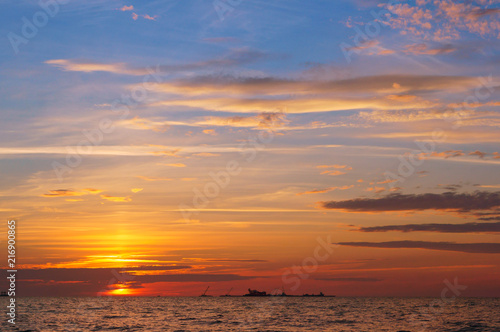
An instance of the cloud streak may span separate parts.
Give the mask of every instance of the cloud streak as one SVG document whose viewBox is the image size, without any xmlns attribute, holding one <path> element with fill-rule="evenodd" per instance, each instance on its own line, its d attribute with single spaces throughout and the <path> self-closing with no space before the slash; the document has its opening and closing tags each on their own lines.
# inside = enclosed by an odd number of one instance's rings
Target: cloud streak
<svg viewBox="0 0 500 332">
<path fill-rule="evenodd" d="M 154 72 L 161 74 L 169 74 L 194 71 L 199 70 L 214 69 L 242 65 L 252 63 L 267 58 L 267 54 L 263 52 L 246 48 L 234 49 L 230 52 L 222 57 L 196 62 L 166 65 L 158 65 L 155 70 L 150 68 L 135 68 L 125 63 L 104 63 L 72 59 L 53 59 L 45 61 L 45 63 L 56 67 L 62 70 L 67 71 L 91 73 L 92 72 L 107 72 L 115 74 L 138 76 L 150 75 Z M 154 21 L 155 17 L 147 15 L 143 18 Z"/>
<path fill-rule="evenodd" d="M 469 253 L 473 253 L 496 254 L 500 253 L 500 243 L 466 243 L 444 242 L 409 241 L 391 241 L 389 242 L 381 242 L 377 243 L 373 242 L 343 242 L 337 243 L 337 245 L 359 247 L 379 248 L 396 249 L 423 249 L 443 251 L 451 251 Z"/>
<path fill-rule="evenodd" d="M 91 188 L 86 188 L 81 191 L 77 191 L 69 189 L 65 189 L 49 190 L 49 193 L 43 194 L 40 196 L 45 197 L 64 197 L 81 196 L 91 194 L 98 194 L 102 192 L 102 190 Z"/>
<path fill-rule="evenodd" d="M 484 223 L 470 222 L 472 223 L 458 224 L 440 224 L 436 223 L 428 224 L 419 224 L 397 225 L 365 227 L 358 228 L 360 232 L 387 232 L 391 231 L 410 232 L 427 232 L 450 233 L 493 233 L 500 232 L 500 222 L 492 223 Z"/>
<path fill-rule="evenodd" d="M 129 202 L 132 200 L 131 198 L 127 196 L 128 197 L 121 197 L 106 195 L 101 195 L 100 197 L 105 200 L 113 202 Z"/>
<path fill-rule="evenodd" d="M 467 212 L 475 210 L 489 210 L 494 208 L 500 206 L 500 192 L 477 191 L 473 193 L 460 193 L 448 192 L 440 194 L 427 193 L 423 194 L 401 194 L 395 193 L 379 198 L 362 198 L 340 201 L 329 201 L 320 203 L 324 209 L 343 210 L 349 212 L 379 212 L 402 211 L 441 210 L 446 210 L 460 212 Z"/>
</svg>

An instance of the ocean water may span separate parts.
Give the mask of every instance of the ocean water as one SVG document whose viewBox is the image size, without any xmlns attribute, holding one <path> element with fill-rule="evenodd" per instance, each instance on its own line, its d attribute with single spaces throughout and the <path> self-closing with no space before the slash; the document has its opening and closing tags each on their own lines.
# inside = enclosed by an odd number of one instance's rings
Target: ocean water
<svg viewBox="0 0 500 332">
<path fill-rule="evenodd" d="M 239 297 L 212 298 L 188 297 L 167 297 L 145 298 L 131 297 L 55 298 L 17 298 L 17 322 L 15 327 L 7 323 L 5 313 L 2 318 L 1 331 L 263 331 L 444 331 L 456 332 L 475 331 L 500 331 L 500 299 L 458 298 L 452 301 L 446 302 L 440 299 L 424 298 L 325 298 L 275 297 L 249 298 Z M 4 309 L 8 298 L 1 298 L 0 303 Z"/>
</svg>

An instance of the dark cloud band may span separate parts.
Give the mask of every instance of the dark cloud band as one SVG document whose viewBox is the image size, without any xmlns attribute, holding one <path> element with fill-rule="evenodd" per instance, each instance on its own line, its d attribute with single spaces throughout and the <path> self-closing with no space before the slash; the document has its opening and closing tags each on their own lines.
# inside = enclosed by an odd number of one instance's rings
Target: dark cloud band
<svg viewBox="0 0 500 332">
<path fill-rule="evenodd" d="M 410 241 L 393 241 L 389 242 L 381 242 L 377 243 L 371 242 L 341 242 L 336 244 L 346 246 L 361 247 L 380 248 L 399 249 L 403 248 L 412 249 L 424 249 L 446 251 L 452 251 L 468 253 L 477 253 L 496 254 L 500 253 L 500 243 L 465 243 L 443 242 Z"/>
<path fill-rule="evenodd" d="M 477 233 L 500 232 L 500 222 L 492 223 L 481 223 L 471 222 L 473 223 L 457 224 L 439 224 L 435 223 L 431 224 L 418 224 L 398 225 L 362 227 L 358 231 L 365 232 L 387 232 L 391 231 L 410 232 L 428 232 L 451 233 Z"/>
<path fill-rule="evenodd" d="M 322 207 L 326 209 L 345 210 L 352 212 L 375 212 L 398 211 L 426 210 L 430 209 L 437 210 L 449 210 L 461 212 L 467 212 L 475 210 L 490 210 L 496 207 L 500 206 L 500 192 L 493 192 L 477 191 L 473 193 L 460 193 L 448 192 L 440 194 L 427 193 L 423 194 L 392 194 L 379 198 L 362 198 L 340 201 L 333 201 L 321 202 Z"/>
</svg>

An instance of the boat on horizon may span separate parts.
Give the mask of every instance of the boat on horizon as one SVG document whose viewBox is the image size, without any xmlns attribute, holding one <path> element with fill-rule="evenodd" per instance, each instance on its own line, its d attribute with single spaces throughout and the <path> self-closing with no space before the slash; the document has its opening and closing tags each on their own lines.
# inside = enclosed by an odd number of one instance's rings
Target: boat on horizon
<svg viewBox="0 0 500 332">
<path fill-rule="evenodd" d="M 233 296 L 228 294 L 232 291 L 233 288 L 230 288 L 228 292 L 224 295 L 220 295 L 220 297 L 231 297 Z"/>
<path fill-rule="evenodd" d="M 212 295 L 208 295 L 206 294 L 210 286 L 208 286 L 204 292 L 202 292 L 204 293 L 199 296 L 201 297 L 212 297 Z"/>
<path fill-rule="evenodd" d="M 265 296 L 271 296 L 264 291 L 253 290 L 249 288 L 248 291 L 248 293 L 243 295 L 244 296 L 260 297 Z"/>
<path fill-rule="evenodd" d="M 301 295 L 304 297 L 323 297 L 325 296 L 323 292 L 318 293 L 320 294 L 306 294 L 308 293 Z"/>
</svg>

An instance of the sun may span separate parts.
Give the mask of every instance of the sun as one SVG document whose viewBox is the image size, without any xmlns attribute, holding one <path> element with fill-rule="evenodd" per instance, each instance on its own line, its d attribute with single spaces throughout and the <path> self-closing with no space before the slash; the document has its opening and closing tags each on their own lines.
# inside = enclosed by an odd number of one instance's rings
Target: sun
<svg viewBox="0 0 500 332">
<path fill-rule="evenodd" d="M 115 296 L 122 296 L 133 295 L 133 293 L 131 289 L 127 288 L 118 288 L 110 291 L 109 294 Z"/>
</svg>

